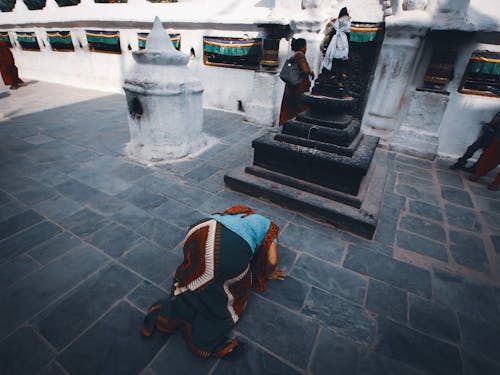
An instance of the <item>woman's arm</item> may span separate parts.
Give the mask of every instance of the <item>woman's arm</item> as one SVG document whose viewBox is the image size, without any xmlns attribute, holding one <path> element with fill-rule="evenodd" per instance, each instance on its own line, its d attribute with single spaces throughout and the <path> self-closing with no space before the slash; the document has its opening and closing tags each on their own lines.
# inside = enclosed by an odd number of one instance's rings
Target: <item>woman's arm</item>
<svg viewBox="0 0 500 375">
<path fill-rule="evenodd" d="M 313 78 L 314 80 L 314 74 L 309 65 L 304 54 L 300 51 L 296 53 L 296 57 L 295 58 L 298 65 L 300 69 L 304 76 L 310 76 L 312 80 Z"/>
<path fill-rule="evenodd" d="M 282 280 L 286 277 L 286 272 L 282 270 L 277 268 L 278 262 L 278 245 L 273 241 L 269 247 L 268 256 L 265 273 L 266 275 L 266 279 L 271 280 Z"/>
</svg>

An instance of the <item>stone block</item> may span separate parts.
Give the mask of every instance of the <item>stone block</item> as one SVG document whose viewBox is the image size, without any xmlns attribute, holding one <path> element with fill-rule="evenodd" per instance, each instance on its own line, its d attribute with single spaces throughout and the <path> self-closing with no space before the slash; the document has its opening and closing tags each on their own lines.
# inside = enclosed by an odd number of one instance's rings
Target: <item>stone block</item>
<svg viewBox="0 0 500 375">
<path fill-rule="evenodd" d="M 429 219 L 435 220 L 441 223 L 443 220 L 443 215 L 440 208 L 437 206 L 416 200 L 410 200 L 409 207 L 411 212 L 417 215 L 422 216 Z"/>
<path fill-rule="evenodd" d="M 33 210 L 30 209 L 20 213 L 0 222 L 0 241 L 35 224 L 43 220 L 43 218 Z"/>
<path fill-rule="evenodd" d="M 441 186 L 441 191 L 442 197 L 449 202 L 462 206 L 469 207 L 473 207 L 472 201 L 470 197 L 469 193 L 464 190 L 454 188 L 445 186 Z"/>
<path fill-rule="evenodd" d="M 457 347 L 445 343 L 419 333 L 406 327 L 385 319 L 379 319 L 378 323 L 377 342 L 375 346 L 375 351 L 380 354 L 408 364 L 419 369 L 426 371 L 430 374 L 441 375 L 454 375 L 462 373 L 462 366 L 459 352 Z"/>
<path fill-rule="evenodd" d="M 461 175 L 457 173 L 453 173 L 440 170 L 437 171 L 438 177 L 438 179 L 441 185 L 445 185 L 450 186 L 461 189 L 465 188 L 464 187 L 464 186 Z"/>
<path fill-rule="evenodd" d="M 291 313 L 286 308 L 278 306 L 254 295 L 249 300 L 247 309 L 238 323 L 238 330 L 252 340 L 298 367 L 304 369 L 307 367 L 314 342 L 316 338 L 319 325 L 302 315 Z M 284 336 L 283 332 L 288 332 Z"/>
<path fill-rule="evenodd" d="M 397 244 L 402 248 L 427 256 L 437 259 L 444 262 L 448 262 L 448 255 L 446 247 L 442 244 L 404 231 L 397 231 Z"/>
<path fill-rule="evenodd" d="M 73 374 L 138 374 L 143 368 L 147 366 L 165 342 L 165 338 L 160 335 L 155 335 L 151 338 L 142 337 L 138 331 L 144 315 L 126 303 L 122 302 L 117 305 L 59 355 L 58 359 L 67 371 Z"/>
<path fill-rule="evenodd" d="M 144 312 L 146 312 L 157 300 L 168 298 L 169 294 L 168 292 L 159 288 L 148 281 L 145 280 L 127 296 L 127 300 L 131 302 L 135 306 Z"/>
<path fill-rule="evenodd" d="M 184 239 L 185 233 L 179 228 L 160 219 L 154 218 L 148 221 L 143 225 L 137 229 L 137 232 L 159 245 L 168 250 L 172 249 L 176 246 Z"/>
<path fill-rule="evenodd" d="M 107 222 L 106 218 L 86 208 L 84 208 L 64 220 L 63 225 L 68 228 L 74 233 L 78 236 L 83 237 L 87 237 L 101 228 Z"/>
<path fill-rule="evenodd" d="M 14 194 L 16 198 L 25 203 L 29 205 L 33 205 L 40 202 L 50 198 L 56 194 L 58 194 L 51 189 L 38 184 L 34 186 L 28 186 L 21 190 L 15 192 Z"/>
<path fill-rule="evenodd" d="M 417 369 L 406 364 L 377 354 L 373 352 L 369 351 L 361 354 L 358 366 L 358 375 L 427 375 L 427 372 Z"/>
<path fill-rule="evenodd" d="M 367 281 L 358 275 L 345 269 L 334 266 L 304 254 L 302 254 L 297 261 L 289 274 L 296 278 L 304 281 L 317 287 L 357 303 L 361 304 L 364 298 L 367 285 Z"/>
<path fill-rule="evenodd" d="M 459 318 L 464 348 L 472 352 L 486 356 L 490 359 L 498 362 L 498 349 L 500 345 L 500 328 L 479 319 L 474 319 L 462 314 L 459 314 Z"/>
<path fill-rule="evenodd" d="M 449 226 L 452 226 L 468 230 L 474 232 L 480 232 L 482 228 L 480 220 L 476 212 L 473 210 L 450 204 L 445 204 L 445 211 Z"/>
<path fill-rule="evenodd" d="M 139 187 L 135 185 L 130 188 L 120 193 L 115 197 L 127 201 L 140 208 L 147 211 L 152 210 L 161 205 L 166 200 L 164 196 L 152 192 L 145 188 Z"/>
<path fill-rule="evenodd" d="M 407 293 L 402 290 L 385 283 L 372 279 L 370 279 L 366 299 L 366 308 L 376 313 L 395 320 L 406 322 L 407 318 Z"/>
<path fill-rule="evenodd" d="M 428 298 L 431 296 L 431 282 L 430 273 L 426 270 L 394 259 L 372 251 L 352 245 L 350 245 L 348 251 L 346 259 L 344 263 L 344 267 L 379 280 Z"/>
<path fill-rule="evenodd" d="M 486 358 L 481 355 L 475 354 L 468 351 L 462 351 L 463 362 L 464 370 L 464 375 L 496 375 L 500 373 L 500 362 L 495 362 Z"/>
<path fill-rule="evenodd" d="M 121 224 L 133 230 L 135 230 L 141 226 L 153 217 L 150 214 L 143 210 L 131 204 L 129 204 L 124 207 L 113 214 L 111 217 L 112 220 Z"/>
<path fill-rule="evenodd" d="M 105 252 L 106 253 L 114 258 L 118 258 L 125 252 L 136 245 L 143 240 L 137 233 L 123 226 L 113 223 L 111 223 L 104 226 L 103 228 L 89 236 L 88 241 Z"/>
<path fill-rule="evenodd" d="M 485 272 L 489 270 L 488 258 L 485 251 L 483 240 L 479 237 L 455 231 L 450 231 L 449 235 L 450 237 L 450 251 L 455 261 L 459 264 L 471 269 L 478 271 Z"/>
<path fill-rule="evenodd" d="M 500 236 L 494 235 L 492 235 L 491 238 L 491 240 L 493 244 L 495 250 L 497 254 L 500 254 Z"/>
<path fill-rule="evenodd" d="M 129 183 L 130 183 L 152 173 L 150 169 L 140 166 L 129 163 L 125 163 L 118 165 L 111 170 L 111 174 Z"/>
<path fill-rule="evenodd" d="M 315 349 L 311 357 L 309 369 L 310 373 L 318 375 L 331 373 L 333 369 L 337 374 L 355 374 L 357 366 L 357 346 L 352 342 L 334 334 L 332 331 L 322 328 L 319 335 Z"/>
<path fill-rule="evenodd" d="M 34 209 L 51 219 L 57 222 L 59 222 L 63 219 L 75 213 L 83 208 L 81 204 L 72 199 L 71 199 L 59 194 L 57 194 L 48 199 L 38 203 L 33 206 Z"/>
<path fill-rule="evenodd" d="M 442 242 L 446 242 L 446 235 L 444 229 L 440 224 L 416 217 L 416 216 L 409 215 L 403 217 L 400 222 L 400 228 L 404 229 L 411 232 L 436 241 Z"/>
<path fill-rule="evenodd" d="M 409 296 L 409 321 L 411 326 L 429 335 L 449 341 L 454 342 L 460 342 L 460 335 L 456 313 L 447 307 L 434 303 L 426 299 L 421 298 L 411 294 Z"/>
<path fill-rule="evenodd" d="M 298 311 L 302 308 L 303 304 L 310 287 L 307 285 L 288 275 L 283 281 L 268 281 L 267 284 L 266 291 L 262 293 L 262 296 L 286 307 Z"/>
<path fill-rule="evenodd" d="M 82 243 L 77 237 L 73 236 L 67 232 L 63 232 L 40 244 L 29 251 L 29 255 L 35 259 L 40 263 L 44 265 Z"/>
<path fill-rule="evenodd" d="M 37 269 L 41 267 L 37 262 L 27 255 L 23 254 L 24 255 L 19 256 L 8 261 L 0 264 L 0 292 L 8 288 L 12 284 L 17 281 L 27 276 L 28 274 Z"/>
<path fill-rule="evenodd" d="M 365 309 L 360 306 L 351 303 L 346 300 L 313 287 L 306 300 L 302 310 L 303 314 L 310 316 L 322 322 L 344 336 L 350 337 L 357 341 L 368 343 L 373 342 L 376 332 L 376 322 Z"/>
<path fill-rule="evenodd" d="M 347 146 L 338 145 L 331 143 L 324 142 L 320 140 L 309 139 L 293 135 L 280 133 L 275 135 L 274 138 L 276 141 L 285 142 L 296 145 L 310 148 L 346 156 L 352 156 L 357 149 L 362 138 L 363 138 L 363 134 L 359 133 Z"/>
<path fill-rule="evenodd" d="M 40 332 L 55 349 L 61 350 L 82 333 L 114 304 L 118 300 L 140 283 L 139 277 L 119 265 L 113 265 L 100 271 L 88 279 L 81 285 L 36 318 L 34 324 Z"/>
<path fill-rule="evenodd" d="M 0 372 L 3 374 L 33 374 L 37 373 L 55 357 L 53 350 L 35 333 L 31 327 L 23 327 L 18 330 L 12 335 L 0 344 Z"/>
</svg>

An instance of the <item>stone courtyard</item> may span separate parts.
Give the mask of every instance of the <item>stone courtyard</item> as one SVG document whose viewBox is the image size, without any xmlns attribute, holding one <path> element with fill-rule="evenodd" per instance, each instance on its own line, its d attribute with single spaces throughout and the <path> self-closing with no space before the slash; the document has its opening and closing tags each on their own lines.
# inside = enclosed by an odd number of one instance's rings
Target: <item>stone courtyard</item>
<svg viewBox="0 0 500 375">
<path fill-rule="evenodd" d="M 466 173 L 449 171 L 450 160 L 428 161 L 378 149 L 375 156 L 389 167 L 379 223 L 373 240 L 369 241 L 275 205 L 225 189 L 223 177 L 228 170 L 252 163 L 251 140 L 270 130 L 243 121 L 243 115 L 206 109 L 204 130 L 218 142 L 199 156 L 179 162 L 144 166 L 127 159 L 122 152 L 129 138 L 125 97 L 41 82 L 30 82 L 26 87 L 10 92 L 4 87 L 0 95 L 0 374 L 319 374 L 387 375 L 392 374 L 479 375 L 500 374 L 500 193 L 485 189 L 492 175 L 476 183 L 470 182 Z M 207 214 L 238 204 L 248 205 L 280 226 L 280 264 L 290 275 L 282 282 L 270 282 L 264 294 L 253 293 L 245 314 L 232 333 L 247 342 L 245 354 L 233 359 L 199 361 L 188 351 L 180 335 L 141 337 L 139 331 L 146 308 L 169 291 L 172 273 L 181 259 L 181 242 L 189 225 Z"/>
</svg>

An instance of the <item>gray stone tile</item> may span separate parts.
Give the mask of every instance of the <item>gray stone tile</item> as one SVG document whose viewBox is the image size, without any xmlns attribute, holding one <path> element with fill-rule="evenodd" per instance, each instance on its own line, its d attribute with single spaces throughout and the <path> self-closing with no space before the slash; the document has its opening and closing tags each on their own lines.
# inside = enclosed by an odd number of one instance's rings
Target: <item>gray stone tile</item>
<svg viewBox="0 0 500 375">
<path fill-rule="evenodd" d="M 106 218 L 86 208 L 84 208 L 64 220 L 63 225 L 68 228 L 74 233 L 78 236 L 83 237 L 87 237 L 101 228 L 106 222 Z"/>
<path fill-rule="evenodd" d="M 12 284 L 17 281 L 25 277 L 29 274 L 35 270 L 39 269 L 41 266 L 34 260 L 30 257 L 26 255 L 22 255 L 4 263 L 0 263 L 0 292 L 8 288 Z"/>
<path fill-rule="evenodd" d="M 187 231 L 190 226 L 207 216 L 176 200 L 169 198 L 152 212 L 160 218 Z"/>
<path fill-rule="evenodd" d="M 317 287 L 355 302 L 361 304 L 364 298 L 365 292 L 367 285 L 367 281 L 358 275 L 348 270 L 331 265 L 302 253 L 289 275 L 304 281 Z"/>
<path fill-rule="evenodd" d="M 441 189 L 442 198 L 454 204 L 455 204 L 467 207 L 473 207 L 472 201 L 469 194 L 465 190 L 453 188 L 452 187 L 442 186 Z"/>
<path fill-rule="evenodd" d="M 154 174 L 147 175 L 139 180 L 134 184 L 137 188 L 141 188 L 160 195 L 165 195 L 168 190 L 174 183 L 166 176 L 156 173 L 152 173 Z"/>
<path fill-rule="evenodd" d="M 404 185 L 418 187 L 428 188 L 433 185 L 433 182 L 431 182 L 427 179 L 422 179 L 413 175 L 408 174 L 404 173 L 398 173 L 397 176 L 397 183 L 400 185 Z"/>
<path fill-rule="evenodd" d="M 431 169 L 432 167 L 432 163 L 428 161 L 423 159 L 410 157 L 402 154 L 396 154 L 396 161 L 399 162 L 424 169 Z"/>
<path fill-rule="evenodd" d="M 381 242 L 369 240 L 349 233 L 345 231 L 342 235 L 342 239 L 347 242 L 348 242 L 348 246 L 353 245 L 358 246 L 356 247 L 366 248 L 370 250 L 378 252 L 384 255 L 392 257 L 393 253 L 393 245 L 389 245 Z"/>
<path fill-rule="evenodd" d="M 462 189 L 464 188 L 464 186 L 461 175 L 459 173 L 447 172 L 442 170 L 438 170 L 437 172 L 439 181 L 441 185 L 446 185 L 456 187 Z"/>
<path fill-rule="evenodd" d="M 462 374 L 462 368 L 460 356 L 457 347 L 445 343 L 419 333 L 406 327 L 385 319 L 379 319 L 377 338 L 377 342 L 375 348 L 376 352 L 402 362 L 404 362 L 413 367 L 424 370 L 431 374 L 442 375 L 448 374 L 451 375 Z"/>
<path fill-rule="evenodd" d="M 410 212 L 423 217 L 441 222 L 443 221 L 443 215 L 440 208 L 436 206 L 420 201 L 410 200 Z"/>
<path fill-rule="evenodd" d="M 460 342 L 460 334 L 456 314 L 451 309 L 416 296 L 410 293 L 409 298 L 409 321 L 411 326 L 432 336 L 453 342 Z"/>
<path fill-rule="evenodd" d="M 476 196 L 476 199 L 477 205 L 481 211 L 485 211 L 500 214 L 500 202 L 499 200 L 491 199 L 484 197 L 480 196 Z"/>
<path fill-rule="evenodd" d="M 463 364 L 464 368 L 464 375 L 496 375 L 500 374 L 500 363 L 492 361 L 479 355 L 466 351 L 462 351 Z"/>
<path fill-rule="evenodd" d="M 153 172 L 151 170 L 145 167 L 140 166 L 129 163 L 124 163 L 117 166 L 111 170 L 111 174 L 129 183 L 137 180 L 147 175 L 149 175 Z"/>
<path fill-rule="evenodd" d="M 282 281 L 268 281 L 266 284 L 266 291 L 262 293 L 262 296 L 287 307 L 293 310 L 300 310 L 303 304 L 310 287 L 292 277 L 288 276 Z"/>
<path fill-rule="evenodd" d="M 55 186 L 55 189 L 65 196 L 74 200 L 81 203 L 86 203 L 94 196 L 99 192 L 95 189 L 77 180 L 71 178 L 66 181 L 60 184 Z"/>
<path fill-rule="evenodd" d="M 175 271 L 177 267 L 183 260 L 178 256 L 157 246 L 150 242 L 143 242 L 123 256 L 120 260 L 121 262 L 148 279 L 156 283 L 159 283 L 164 280 Z"/>
<path fill-rule="evenodd" d="M 423 201 L 433 205 L 437 205 L 438 201 L 436 196 L 434 190 L 430 188 L 425 188 L 422 186 L 415 187 L 410 185 L 400 184 L 396 184 L 395 189 L 397 193 L 409 198 L 416 200 Z"/>
<path fill-rule="evenodd" d="M 0 241 L 33 225 L 42 221 L 44 217 L 42 217 L 33 210 L 30 209 L 20 213 L 9 218 L 4 221 L 0 222 Z"/>
<path fill-rule="evenodd" d="M 44 265 L 82 243 L 79 239 L 72 235 L 68 232 L 63 232 L 54 237 L 46 241 L 29 251 L 29 255 L 35 259 L 40 263 Z"/>
<path fill-rule="evenodd" d="M 3 174 L 0 178 L 0 188 L 8 192 L 12 193 L 16 191 L 20 190 L 28 186 L 32 186 L 36 184 L 34 180 L 30 178 L 25 177 L 18 173 L 13 173 L 3 172 Z"/>
<path fill-rule="evenodd" d="M 450 251 L 454 259 L 457 263 L 474 270 L 484 272 L 488 271 L 489 267 L 488 260 L 485 250 L 484 244 L 481 238 L 474 235 L 465 234 L 464 232 L 450 231 L 449 235 L 450 237 Z"/>
<path fill-rule="evenodd" d="M 63 219 L 73 214 L 82 209 L 82 205 L 79 203 L 69 198 L 63 196 L 59 194 L 57 194 L 48 199 L 38 203 L 33 206 L 34 209 L 40 213 L 57 222 L 59 222 Z"/>
<path fill-rule="evenodd" d="M 493 244 L 495 250 L 497 254 L 500 254 L 500 236 L 496 235 L 492 235 L 491 238 L 491 240 Z"/>
<path fill-rule="evenodd" d="M 63 256 L 41 269 L 32 273 L 27 277 L 17 283 L 10 289 L 2 294 L 2 308 L 0 312 L 0 339 L 13 330 L 21 323 L 30 318 L 48 304 L 55 300 L 78 283 L 87 277 L 105 263 L 106 258 L 89 246 L 81 245 L 69 251 Z"/>
<path fill-rule="evenodd" d="M 24 140 L 24 141 L 34 145 L 38 145 L 50 142 L 54 140 L 54 138 L 47 136 L 43 134 L 36 134 L 38 135 L 33 135 L 22 139 Z"/>
<path fill-rule="evenodd" d="M 459 320 L 462 336 L 462 340 L 464 348 L 472 352 L 486 356 L 490 359 L 498 362 L 499 359 L 498 354 L 498 349 L 500 346 L 500 328 L 481 320 L 471 318 L 465 315 L 459 314 Z"/>
<path fill-rule="evenodd" d="M 278 248 L 278 262 L 279 262 L 277 267 L 287 272 L 289 272 L 292 268 L 298 256 L 298 253 L 285 247 L 280 244 Z"/>
<path fill-rule="evenodd" d="M 177 200 L 195 209 L 199 210 L 201 206 L 213 196 L 212 194 L 202 190 L 192 187 L 188 185 L 180 184 L 173 184 L 164 194 L 169 197 Z M 231 206 L 226 207 L 225 209 Z"/>
<path fill-rule="evenodd" d="M 481 225 L 480 220 L 478 216 L 475 211 L 450 204 L 445 204 L 445 210 L 448 222 L 449 225 L 464 229 L 475 232 L 481 231 Z"/>
<path fill-rule="evenodd" d="M 395 171 L 398 172 L 403 172 L 410 175 L 423 179 L 426 179 L 430 181 L 433 181 L 433 176 L 430 170 L 424 169 L 420 167 L 416 167 L 403 163 L 399 162 L 395 162 Z"/>
<path fill-rule="evenodd" d="M 286 246 L 315 256 L 337 264 L 341 261 L 344 251 L 345 245 L 344 241 L 332 237 L 324 234 L 318 231 L 291 223 L 280 233 L 280 243 L 282 243 Z"/>
<path fill-rule="evenodd" d="M 375 279 L 391 284 L 395 286 L 426 297 L 431 297 L 431 279 L 428 271 L 410 264 L 402 262 L 372 251 L 355 246 L 349 246 L 347 257 L 344 263 L 344 267 L 369 276 Z"/>
<path fill-rule="evenodd" d="M 143 240 L 142 237 L 135 232 L 123 226 L 113 223 L 109 223 L 101 229 L 89 236 L 88 241 L 105 252 L 106 253 L 114 258 L 118 258 L 125 252 L 136 245 Z"/>
<path fill-rule="evenodd" d="M 151 283 L 147 281 L 143 281 L 134 291 L 127 296 L 128 301 L 129 301 L 144 312 L 148 310 L 150 306 L 158 300 L 168 298 L 169 293 L 159 288 Z"/>
<path fill-rule="evenodd" d="M 147 221 L 153 217 L 149 213 L 131 204 L 129 204 L 117 211 L 111 216 L 112 220 L 121 224 L 133 230 L 137 230 L 141 226 Z"/>
<path fill-rule="evenodd" d="M 473 283 L 440 270 L 434 268 L 432 280 L 434 297 L 436 301 L 466 315 L 479 319 L 483 319 L 497 325 L 500 325 L 500 305 L 497 305 L 492 289 L 483 285 Z"/>
<path fill-rule="evenodd" d="M 154 193 L 135 185 L 128 189 L 124 191 L 117 195 L 117 198 L 127 201 L 142 209 L 147 211 L 152 210 L 158 207 L 165 202 L 165 198 L 161 195 L 156 193 Z"/>
<path fill-rule="evenodd" d="M 500 196 L 497 191 L 492 191 L 487 189 L 486 190 L 484 185 L 473 184 L 469 184 L 470 189 L 473 193 L 473 194 L 477 196 L 481 196 L 492 199 L 496 200 L 500 200 Z"/>
<path fill-rule="evenodd" d="M 105 216 L 111 216 L 117 211 L 125 207 L 127 203 L 114 197 L 110 195 L 97 190 L 96 194 L 94 195 L 88 200 L 87 205 L 95 211 Z"/>
<path fill-rule="evenodd" d="M 154 218 L 148 221 L 143 225 L 137 229 L 138 233 L 149 239 L 159 245 L 167 249 L 172 249 L 176 246 L 183 240 L 186 233 L 177 227 L 160 219 Z"/>
<path fill-rule="evenodd" d="M 61 364 L 72 374 L 133 374 L 137 374 L 148 364 L 163 345 L 165 339 L 160 335 L 155 335 L 151 338 L 140 337 L 139 330 L 144 315 L 127 304 L 122 302 L 116 306 L 80 337 L 57 358 Z"/>
<path fill-rule="evenodd" d="M 357 375 L 425 375 L 428 373 L 421 370 L 419 370 L 401 362 L 393 360 L 383 356 L 378 355 L 373 352 L 365 352 L 360 358 L 358 366 L 358 371 Z"/>
<path fill-rule="evenodd" d="M 0 206 L 12 201 L 11 200 L 10 195 L 2 191 L 0 191 Z"/>
<path fill-rule="evenodd" d="M 307 297 L 302 311 L 305 315 L 310 316 L 322 322 L 344 336 L 350 337 L 357 341 L 369 343 L 373 342 L 376 332 L 376 322 L 365 309 L 360 306 L 351 303 L 346 300 L 313 287 Z"/>
<path fill-rule="evenodd" d="M 399 207 L 393 207 L 386 205 L 382 205 L 381 211 L 374 237 L 375 241 L 383 244 L 386 246 L 392 247 L 394 243 L 397 228 L 397 224 L 399 216 L 401 211 Z"/>
<path fill-rule="evenodd" d="M 411 251 L 427 256 L 446 262 L 448 261 L 448 256 L 446 248 L 443 244 L 421 237 L 405 231 L 397 231 L 397 242 L 398 246 Z"/>
<path fill-rule="evenodd" d="M 64 371 L 62 367 L 57 361 L 52 361 L 47 365 L 42 368 L 38 373 L 37 371 L 37 375 L 66 375 L 65 369 Z"/>
<path fill-rule="evenodd" d="M 496 230 L 500 229 L 500 214 L 497 214 L 490 212 L 481 211 L 480 213 L 483 218 L 483 220 L 488 226 L 496 231 Z"/>
<path fill-rule="evenodd" d="M 355 374 L 357 367 L 357 356 L 358 358 L 357 348 L 352 342 L 336 335 L 331 331 L 327 329 L 321 329 L 316 346 L 311 358 L 309 369 L 310 373 L 319 375 L 332 373 L 332 371 L 339 374 Z"/>
<path fill-rule="evenodd" d="M 61 229 L 48 221 L 43 221 L 30 227 L 23 232 L 19 232 L 12 236 L 0 242 L 0 262 L 21 254 L 29 250 L 35 246 L 51 238 L 60 232 L 61 232 Z"/>
<path fill-rule="evenodd" d="M 23 327 L 18 330 L 6 340 L 0 343 L 0 373 L 5 374 L 35 374 L 51 361 L 55 354 L 45 342 L 29 327 Z"/>
<path fill-rule="evenodd" d="M 204 163 L 185 174 L 184 177 L 189 180 L 196 181 L 194 182 L 199 182 L 204 180 L 216 173 L 216 172 L 220 170 L 220 167 L 211 164 L 207 162 L 208 163 Z"/>
<path fill-rule="evenodd" d="M 213 174 L 209 177 L 201 181 L 196 183 L 196 187 L 205 191 L 215 194 L 219 193 L 225 189 L 224 176 L 227 173 L 223 170 L 219 170 L 219 171 Z"/>
<path fill-rule="evenodd" d="M 51 345 L 59 351 L 67 345 L 85 330 L 113 305 L 116 301 L 124 296 L 140 282 L 140 278 L 117 264 L 101 270 L 50 308 L 37 317 L 34 323 L 40 333 L 49 341 Z"/>
<path fill-rule="evenodd" d="M 410 232 L 415 233 L 433 240 L 442 242 L 446 242 L 446 235 L 444 229 L 440 224 L 416 217 L 416 216 L 409 215 L 401 218 L 400 224 L 400 228 L 404 229 Z"/>
<path fill-rule="evenodd" d="M 286 360 L 303 369 L 307 367 L 308 362 L 318 328 L 317 324 L 301 315 L 292 313 L 288 310 L 265 300 L 253 294 L 248 302 L 247 309 L 238 323 L 238 330 L 243 333 L 247 337 L 275 353 Z M 288 332 L 284 336 L 283 332 Z"/>
<path fill-rule="evenodd" d="M 370 279 L 367 293 L 366 304 L 366 308 L 376 313 L 395 320 L 406 322 L 407 318 L 407 293 L 388 284 L 372 279 Z"/>
<path fill-rule="evenodd" d="M 259 374 L 280 375 L 284 374 L 297 375 L 302 374 L 284 363 L 274 356 L 269 354 L 256 345 L 250 342 L 247 342 L 244 353 L 236 358 L 232 359 L 223 359 L 218 362 L 212 374 L 217 375 L 246 375 Z M 186 375 L 191 374 L 195 372 L 185 372 Z"/>
<path fill-rule="evenodd" d="M 56 192 L 49 188 L 39 184 L 35 186 L 28 186 L 24 188 L 26 189 L 19 190 L 14 193 L 17 199 L 29 205 L 33 205 L 40 202 L 50 198 L 54 196 Z"/>
<path fill-rule="evenodd" d="M 129 189 L 131 185 L 123 180 L 108 173 L 104 170 L 88 167 L 90 168 L 83 168 L 75 170 L 69 175 L 72 177 L 79 180 L 87 185 L 92 187 L 103 192 L 107 193 L 111 195 L 115 195 Z"/>
<path fill-rule="evenodd" d="M 223 191 L 215 195 L 212 195 L 202 204 L 197 208 L 201 211 L 208 213 L 222 212 L 229 208 L 233 206 L 238 205 L 250 206 L 251 201 L 249 197 L 243 194 L 231 191 Z"/>
</svg>

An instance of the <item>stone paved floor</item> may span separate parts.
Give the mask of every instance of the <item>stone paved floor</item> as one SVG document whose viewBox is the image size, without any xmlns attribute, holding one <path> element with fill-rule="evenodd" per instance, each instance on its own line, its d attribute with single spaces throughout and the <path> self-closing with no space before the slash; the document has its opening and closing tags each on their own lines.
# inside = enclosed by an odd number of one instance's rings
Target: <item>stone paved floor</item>
<svg viewBox="0 0 500 375">
<path fill-rule="evenodd" d="M 375 240 L 371 242 L 273 205 L 225 190 L 223 183 L 223 172 L 252 160 L 251 140 L 266 130 L 244 122 L 240 115 L 207 109 L 205 130 L 219 140 L 217 144 L 195 159 L 148 168 L 127 160 L 122 153 L 128 137 L 124 97 L 38 82 L 12 93 L 0 93 L 0 166 L 0 374 L 268 374 L 482 374 L 500 374 L 500 261 L 500 193 L 485 190 L 486 181 L 471 184 L 463 173 L 448 171 L 449 161 L 430 162 L 380 150 L 378 157 L 386 158 L 390 172 Z M 197 360 L 187 350 L 180 336 L 143 338 L 138 333 L 145 309 L 156 299 L 166 295 L 174 268 L 180 260 L 180 242 L 188 225 L 205 214 L 236 204 L 246 204 L 275 220 L 281 228 L 281 264 L 290 274 L 284 282 L 272 282 L 265 293 L 251 295 L 247 311 L 233 332 L 248 341 L 248 350 L 238 360 Z"/>
</svg>

